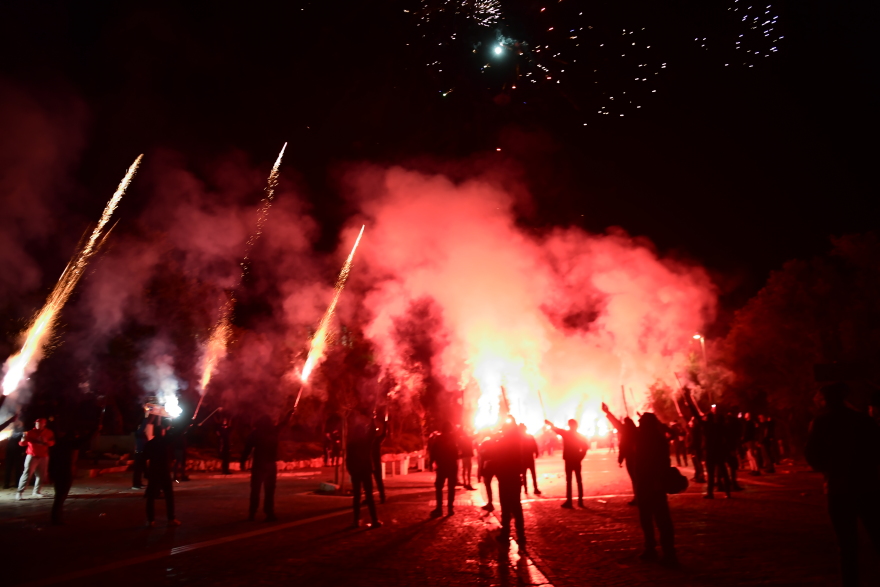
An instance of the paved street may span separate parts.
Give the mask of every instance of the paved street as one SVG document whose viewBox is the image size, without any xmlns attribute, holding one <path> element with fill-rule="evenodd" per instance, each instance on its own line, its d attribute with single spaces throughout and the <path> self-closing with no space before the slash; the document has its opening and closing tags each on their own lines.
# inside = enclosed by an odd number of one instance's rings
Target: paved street
<svg viewBox="0 0 880 587">
<path fill-rule="evenodd" d="M 297 583 L 346 586 L 407 585 L 451 587 L 455 585 L 679 585 L 836 585 L 835 545 L 824 510 L 821 478 L 802 467 L 781 467 L 778 474 L 743 478 L 746 490 L 730 499 L 703 500 L 700 486 L 692 485 L 686 493 L 670 497 L 682 569 L 672 570 L 637 560 L 642 538 L 635 508 L 626 505 L 632 494 L 626 474 L 604 450 L 591 451 L 585 463 L 586 509 L 561 510 L 565 490 L 561 459 L 545 457 L 537 461 L 542 496 L 523 497 L 530 546 L 527 556 L 519 556 L 515 543 L 504 553 L 495 540 L 498 519 L 481 511 L 486 493 L 459 490 L 455 516 L 431 520 L 427 515 L 434 505 L 430 474 L 424 473 L 388 478 L 389 502 L 379 508 L 383 528 L 350 530 L 350 498 L 314 495 L 318 481 L 330 479 L 329 469 L 280 476 L 276 509 L 279 522 L 246 522 L 248 483 L 244 474 L 226 478 L 204 474 L 176 487 L 177 513 L 183 524 L 175 529 L 164 526 L 164 503 L 157 503 L 157 527 L 144 527 L 144 503 L 140 493 L 127 488 L 131 478 L 118 474 L 95 479 L 78 479 L 66 508 L 66 526 L 52 527 L 47 524 L 51 498 L 14 501 L 12 489 L 0 492 L 0 531 L 5 559 L 3 585 L 176 585 L 249 586 Z M 863 585 L 879 585 L 878 562 L 868 551 Z"/>
</svg>

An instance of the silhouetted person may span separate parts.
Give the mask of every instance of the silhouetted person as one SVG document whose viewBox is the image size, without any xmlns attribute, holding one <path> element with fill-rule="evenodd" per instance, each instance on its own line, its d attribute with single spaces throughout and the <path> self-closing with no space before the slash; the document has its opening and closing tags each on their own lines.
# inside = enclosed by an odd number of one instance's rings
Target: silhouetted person
<svg viewBox="0 0 880 587">
<path fill-rule="evenodd" d="M 454 500 L 457 475 L 458 448 L 457 441 L 451 423 L 445 420 L 441 425 L 439 432 L 435 432 L 429 437 L 428 446 L 430 461 L 436 472 L 435 483 L 436 499 L 437 503 L 436 508 L 430 513 L 431 517 L 438 517 L 442 515 L 443 491 L 444 484 L 448 485 L 448 494 L 447 501 L 448 515 L 452 515 L 454 511 Z"/>
<path fill-rule="evenodd" d="M 632 419 L 627 416 L 622 422 L 608 412 L 605 413 L 612 425 L 618 432 L 619 442 L 618 462 L 619 466 L 625 466 L 632 483 L 634 498 L 627 504 L 633 506 L 637 505 L 637 499 L 635 496 L 635 482 L 633 474 L 633 466 L 635 451 L 635 444 L 636 426 Z"/>
<path fill-rule="evenodd" d="M 732 484 L 729 476 L 727 467 L 729 459 L 729 453 L 723 421 L 718 414 L 709 413 L 704 416 L 704 426 L 706 442 L 706 468 L 708 472 L 708 486 L 705 498 L 714 499 L 714 491 L 717 482 L 718 488 L 723 490 L 729 499 L 731 496 Z"/>
<path fill-rule="evenodd" d="M 676 422 L 670 425 L 670 433 L 677 466 L 687 466 L 688 463 L 685 439 L 686 436 L 681 424 Z"/>
<path fill-rule="evenodd" d="M 335 428 L 331 433 L 331 462 L 332 466 L 336 466 L 340 463 L 342 451 L 342 446 L 341 431 Z"/>
<path fill-rule="evenodd" d="M 150 421 L 149 410 L 145 408 L 145 414 L 140 424 L 134 433 L 135 443 L 135 449 L 133 467 L 132 488 L 137 490 L 142 489 L 143 483 L 143 475 L 145 468 L 146 459 L 145 454 L 146 445 L 148 440 L 145 431 L 147 426 Z"/>
<path fill-rule="evenodd" d="M 858 538 L 857 521 L 861 520 L 876 552 L 880 553 L 880 447 L 880 429 L 870 416 L 851 410 L 845 403 L 849 388 L 844 382 L 822 387 L 827 411 L 812 422 L 804 455 L 810 465 L 825 476 L 827 492 L 828 509 L 840 549 L 843 587 L 858 586 Z"/>
<path fill-rule="evenodd" d="M 230 468 L 231 454 L 231 438 L 232 426 L 231 419 L 224 415 L 220 419 L 216 429 L 218 441 L 218 451 L 221 462 L 221 470 L 222 474 L 227 475 L 231 474 Z"/>
<path fill-rule="evenodd" d="M 520 499 L 523 473 L 522 464 L 523 449 L 522 445 L 523 435 L 513 418 L 509 416 L 502 429 L 502 433 L 495 446 L 495 455 L 494 462 L 499 488 L 499 499 L 502 513 L 501 520 L 501 530 L 497 539 L 503 545 L 507 545 L 509 541 L 511 520 L 514 521 L 517 537 L 517 542 L 521 552 L 526 549 L 526 541 L 522 505 Z"/>
<path fill-rule="evenodd" d="M 533 435 L 528 434 L 525 424 L 519 424 L 521 438 L 522 458 L 522 485 L 528 495 L 528 476 L 530 471 L 532 476 L 534 495 L 542 495 L 538 487 L 536 473 L 536 459 L 539 455 L 537 443 Z"/>
<path fill-rule="evenodd" d="M 155 502 L 160 493 L 164 494 L 166 506 L 166 513 L 169 526 L 176 526 L 180 524 L 175 515 L 175 507 L 171 474 L 171 453 L 174 440 L 169 418 L 162 418 L 155 414 L 146 428 L 146 434 L 149 439 L 145 446 L 146 468 L 148 483 L 145 493 L 147 526 L 155 526 Z"/>
<path fill-rule="evenodd" d="M 703 414 L 699 407 L 693 399 L 689 389 L 685 388 L 682 395 L 695 417 L 694 423 L 696 428 L 700 429 L 704 440 L 706 469 L 708 476 L 708 484 L 707 491 L 704 497 L 708 499 L 714 499 L 714 492 L 716 484 L 725 491 L 727 497 L 731 498 L 731 484 L 727 469 L 728 452 L 727 447 L 727 439 L 722 422 L 711 412 Z"/>
<path fill-rule="evenodd" d="M 474 454 L 473 440 L 473 436 L 463 429 L 459 431 L 458 440 L 459 454 L 462 465 L 462 486 L 467 490 L 473 491 L 475 489 L 472 484 L 472 462 Z"/>
<path fill-rule="evenodd" d="M 24 434 L 23 423 L 14 416 L 11 419 L 13 428 L 7 444 L 5 456 L 5 468 L 4 489 L 12 487 L 14 482 L 18 480 L 23 472 L 24 450 L 20 443 Z"/>
<path fill-rule="evenodd" d="M 771 418 L 759 413 L 758 420 L 758 439 L 765 471 L 770 474 L 775 473 L 776 455 L 776 449 L 774 445 L 776 444 L 775 423 Z"/>
<path fill-rule="evenodd" d="M 741 427 L 737 419 L 731 412 L 725 416 L 718 416 L 723 418 L 723 422 L 724 432 L 727 440 L 725 444 L 726 455 L 725 458 L 729 469 L 731 490 L 736 491 L 743 491 L 737 480 L 737 474 L 739 467 L 739 460 L 738 456 L 741 449 Z"/>
<path fill-rule="evenodd" d="M 678 564 L 674 546 L 674 532 L 666 494 L 665 483 L 670 465 L 669 449 L 664 427 L 652 412 L 641 414 L 639 425 L 635 433 L 635 453 L 633 457 L 633 469 L 635 488 L 640 520 L 644 535 L 645 549 L 640 558 L 647 561 L 657 560 L 656 545 L 655 524 L 660 535 L 660 542 L 663 552 L 662 563 L 672 566 Z M 602 408 L 609 418 L 613 418 L 604 402 Z"/>
<path fill-rule="evenodd" d="M 369 415 L 355 410 L 350 416 L 348 422 L 346 450 L 346 467 L 351 477 L 352 483 L 353 509 L 354 518 L 353 527 L 358 527 L 360 518 L 361 491 L 363 490 L 364 496 L 371 518 L 371 528 L 377 528 L 382 525 L 379 521 L 373 496 L 372 477 L 374 473 L 374 460 L 373 456 L 376 445 L 376 428 Z"/>
<path fill-rule="evenodd" d="M 584 507 L 583 500 L 582 462 L 588 450 L 587 438 L 577 432 L 578 422 L 571 418 L 568 422 L 569 429 L 567 430 L 555 427 L 548 419 L 544 422 L 558 435 L 563 438 L 563 458 L 565 466 L 566 482 L 566 501 L 560 506 L 569 509 L 573 507 L 572 498 L 573 500 L 572 475 L 576 478 L 578 489 L 578 507 Z"/>
<path fill-rule="evenodd" d="M 759 434 L 759 428 L 758 424 L 751 414 L 747 412 L 744 417 L 743 424 L 743 440 L 745 447 L 751 475 L 757 476 L 761 475 L 760 449 L 758 440 Z"/>
<path fill-rule="evenodd" d="M 54 486 L 55 492 L 51 514 L 51 521 L 53 525 L 63 525 L 63 506 L 72 486 L 75 475 L 76 463 L 79 450 L 83 447 L 84 442 L 91 438 L 91 433 L 86 434 L 71 429 L 60 433 L 56 440 L 56 444 L 51 448 L 50 470 Z"/>
<path fill-rule="evenodd" d="M 692 480 L 699 483 L 706 483 L 703 461 L 704 463 L 704 438 L 702 422 L 695 414 L 688 422 L 687 435 L 688 452 L 690 454 L 695 473 Z"/>
<path fill-rule="evenodd" d="M 271 418 L 267 415 L 263 415 L 257 420 L 255 428 L 247 437 L 240 461 L 241 471 L 246 470 L 246 463 L 249 456 L 253 453 L 250 489 L 249 514 L 249 520 L 254 521 L 259 505 L 261 488 L 264 492 L 264 512 L 266 516 L 266 521 L 275 521 L 274 498 L 277 479 L 277 461 L 279 437 L 282 428 L 286 426 L 293 412 L 291 409 L 278 424 L 273 424 Z"/>
<path fill-rule="evenodd" d="M 27 447 L 23 473 L 19 480 L 16 497 L 19 501 L 31 477 L 35 475 L 36 479 L 33 492 L 33 496 L 42 496 L 41 487 L 42 482 L 47 476 L 49 460 L 49 448 L 54 445 L 55 441 L 53 432 L 45 426 L 47 422 L 45 418 L 38 418 L 33 429 L 24 434 L 19 444 Z"/>
<path fill-rule="evenodd" d="M 386 500 L 385 488 L 382 476 L 381 446 L 388 433 L 388 421 L 379 422 L 374 419 L 373 425 L 375 433 L 372 443 L 371 452 L 372 473 L 375 479 L 380 499 L 380 503 L 384 504 Z"/>
<path fill-rule="evenodd" d="M 323 452 L 323 464 L 325 467 L 330 465 L 330 456 L 332 452 L 333 446 L 333 441 L 331 432 L 325 431 L 323 438 L 322 446 Z"/>
<path fill-rule="evenodd" d="M 492 436 L 485 438 L 478 448 L 478 481 L 483 481 L 487 495 L 487 504 L 481 507 L 485 511 L 490 512 L 494 511 L 492 485 L 492 480 L 496 477 L 495 466 L 495 447 L 498 440 Z"/>
</svg>

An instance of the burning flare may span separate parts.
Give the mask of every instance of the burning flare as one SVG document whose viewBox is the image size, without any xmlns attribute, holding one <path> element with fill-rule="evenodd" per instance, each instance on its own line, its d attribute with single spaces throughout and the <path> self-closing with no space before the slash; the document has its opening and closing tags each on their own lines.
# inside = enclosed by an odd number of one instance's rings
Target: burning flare
<svg viewBox="0 0 880 587">
<path fill-rule="evenodd" d="M 10 395 L 18 388 L 22 380 L 32 373 L 41 357 L 44 346 L 51 337 L 58 314 L 64 306 L 83 274 L 87 265 L 108 234 L 104 229 L 135 174 L 143 157 L 140 154 L 130 167 L 106 206 L 98 223 L 83 247 L 68 264 L 43 307 L 35 317 L 23 336 L 24 342 L 20 351 L 6 360 L 4 367 L 4 375 L 2 383 L 3 395 Z"/>
<path fill-rule="evenodd" d="M 221 316 L 210 335 L 202 359 L 202 374 L 200 380 L 200 394 L 204 396 L 205 391 L 219 363 L 226 355 L 229 336 L 231 332 L 230 323 L 230 318 L 234 303 L 233 296 L 222 309 Z M 261 201 L 255 230 L 250 236 L 246 242 L 245 254 L 241 263 L 242 271 L 239 281 L 239 285 L 248 269 L 249 255 L 255 244 L 261 235 L 270 209 L 273 202 L 275 190 L 278 184 L 279 169 L 287 143 L 285 142 L 275 162 L 268 178 L 265 190 L 265 196 Z"/>
<path fill-rule="evenodd" d="M 318 361 L 322 359 L 326 348 L 329 325 L 336 306 L 349 274 L 355 253 L 364 231 L 365 226 L 363 226 L 346 261 L 343 266 L 335 285 L 335 292 L 330 305 L 319 323 L 318 329 L 312 339 L 308 356 L 301 375 L 301 381 L 305 383 Z"/>
</svg>

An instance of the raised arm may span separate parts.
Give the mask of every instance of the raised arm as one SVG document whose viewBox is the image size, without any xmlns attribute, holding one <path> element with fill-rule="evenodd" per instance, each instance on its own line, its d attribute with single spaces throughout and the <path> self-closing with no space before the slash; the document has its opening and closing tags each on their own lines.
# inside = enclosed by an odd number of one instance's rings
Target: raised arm
<svg viewBox="0 0 880 587">
<path fill-rule="evenodd" d="M 689 388 L 685 387 L 683 389 L 683 396 L 688 406 L 694 414 L 702 418 L 704 415 L 696 403 L 693 399 Z"/>
<path fill-rule="evenodd" d="M 623 429 L 623 423 L 615 416 L 611 413 L 607 405 L 603 402 L 601 406 L 602 411 L 604 412 L 607 418 L 614 428 L 620 433 Z"/>
<path fill-rule="evenodd" d="M 546 424 L 551 427 L 552 430 L 558 435 L 564 436 L 567 431 L 563 429 L 559 428 L 556 427 L 551 421 L 547 420 L 545 420 L 545 424 Z"/>
</svg>

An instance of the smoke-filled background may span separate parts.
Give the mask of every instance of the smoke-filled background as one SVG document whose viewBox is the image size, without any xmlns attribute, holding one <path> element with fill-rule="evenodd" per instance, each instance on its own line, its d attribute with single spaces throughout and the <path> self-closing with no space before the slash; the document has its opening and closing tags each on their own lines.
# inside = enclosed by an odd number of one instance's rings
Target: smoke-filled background
<svg viewBox="0 0 880 587">
<path fill-rule="evenodd" d="M 523 204 L 488 175 L 455 182 L 445 175 L 429 175 L 401 168 L 363 170 L 348 177 L 370 232 L 361 252 L 364 270 L 358 279 L 367 290 L 363 303 L 370 318 L 364 332 L 377 345 L 379 362 L 396 376 L 404 390 L 421 389 L 428 379 L 447 392 L 465 391 L 467 419 L 475 416 L 477 428 L 497 423 L 503 385 L 513 414 L 535 431 L 543 424 L 540 391 L 548 417 L 561 422 L 590 410 L 596 419 L 602 399 L 623 410 L 620 386 L 636 388 L 639 409 L 646 401 L 646 388 L 660 379 L 674 382 L 675 369 L 684 369 L 692 335 L 713 320 L 716 296 L 712 283 L 703 268 L 659 257 L 649 241 L 633 239 L 618 228 L 596 236 L 574 227 L 532 231 L 518 226 L 515 207 Z M 449 408 L 438 401 L 434 411 L 443 413 Z"/>
<path fill-rule="evenodd" d="M 313 336 L 361 224 L 366 230 L 334 319 L 329 349 L 304 391 L 296 433 L 311 439 L 354 404 L 390 413 L 399 425 L 416 434 L 448 417 L 469 425 L 492 422 L 507 393 L 512 412 L 534 428 L 544 418 L 592 418 L 604 400 L 616 411 L 653 409 L 670 418 L 678 378 L 735 407 L 767 410 L 803 429 L 812 409 L 812 364 L 831 361 L 876 362 L 875 305 L 867 292 L 876 274 L 871 153 L 864 149 L 876 81 L 867 58 L 869 10 L 859 3 L 769 4 L 760 14 L 696 2 L 660 7 L 634 2 L 544 7 L 525 2 L 455 3 L 429 2 L 256 5 L 154 3 L 138 7 L 11 2 L 0 9 L 0 49 L 9 57 L 0 68 L 0 356 L 8 357 L 135 156 L 145 159 L 114 217 L 115 226 L 64 309 L 39 367 L 3 407 L 4 413 L 23 408 L 23 417 L 69 412 L 100 420 L 105 433 L 130 433 L 146 399 L 173 388 L 185 413 L 221 407 L 245 422 L 289 408 Z M 227 348 L 206 391 L 200 387 L 206 344 L 226 307 L 232 307 Z M 269 172 L 284 141 L 289 141 L 268 218 L 245 262 L 247 243 L 255 234 Z"/>
</svg>

